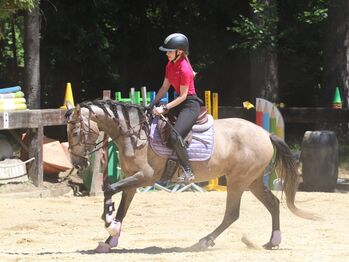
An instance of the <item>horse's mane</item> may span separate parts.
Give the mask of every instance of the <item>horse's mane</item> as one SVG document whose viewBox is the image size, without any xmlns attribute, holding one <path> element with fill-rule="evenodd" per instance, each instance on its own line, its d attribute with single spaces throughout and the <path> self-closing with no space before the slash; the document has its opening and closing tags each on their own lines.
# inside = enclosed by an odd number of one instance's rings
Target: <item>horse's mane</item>
<svg viewBox="0 0 349 262">
<path fill-rule="evenodd" d="M 120 102 L 110 99 L 103 100 L 101 99 L 94 99 L 96 100 L 89 101 L 85 101 L 79 104 L 81 108 L 82 107 L 86 108 L 92 113 L 94 113 L 92 106 L 96 106 L 102 109 L 105 114 L 110 116 L 113 118 L 119 119 L 117 108 L 120 106 L 124 112 L 128 111 L 132 108 L 135 108 L 139 114 L 143 116 L 145 115 L 146 107 L 142 105 Z M 73 112 L 73 109 L 70 109 L 66 112 L 65 116 L 66 118 L 70 116 Z M 108 111 L 108 107 L 113 113 L 113 115 L 110 115 L 110 111 Z"/>
</svg>

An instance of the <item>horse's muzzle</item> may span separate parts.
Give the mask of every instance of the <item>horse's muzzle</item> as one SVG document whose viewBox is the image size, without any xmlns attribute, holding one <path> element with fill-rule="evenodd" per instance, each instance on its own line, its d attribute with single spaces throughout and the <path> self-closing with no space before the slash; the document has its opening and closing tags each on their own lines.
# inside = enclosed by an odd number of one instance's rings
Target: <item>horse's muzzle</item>
<svg viewBox="0 0 349 262">
<path fill-rule="evenodd" d="M 83 168 L 79 165 L 77 164 L 75 164 L 73 165 L 75 169 L 80 170 Z"/>
<path fill-rule="evenodd" d="M 79 163 L 73 163 L 74 168 L 75 168 L 80 171 L 81 171 L 87 168 L 90 164 L 90 163 L 87 159 L 83 159 L 83 161 L 79 161 Z"/>
</svg>

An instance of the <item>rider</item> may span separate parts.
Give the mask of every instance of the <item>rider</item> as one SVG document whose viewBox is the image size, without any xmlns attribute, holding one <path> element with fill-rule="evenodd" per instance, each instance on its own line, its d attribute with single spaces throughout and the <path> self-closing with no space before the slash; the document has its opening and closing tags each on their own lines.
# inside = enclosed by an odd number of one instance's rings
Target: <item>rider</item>
<svg viewBox="0 0 349 262">
<path fill-rule="evenodd" d="M 185 35 L 178 33 L 174 33 L 166 37 L 162 46 L 159 47 L 159 50 L 166 52 L 168 59 L 163 83 L 151 105 L 152 106 L 157 104 L 162 97 L 164 97 L 170 86 L 172 86 L 177 94 L 177 97 L 169 103 L 158 106 L 153 109 L 153 113 L 157 115 L 163 114 L 169 110 L 173 115 L 177 116 L 177 119 L 169 137 L 168 146 L 174 149 L 181 165 L 183 169 L 183 173 L 179 178 L 179 182 L 183 182 L 187 183 L 194 180 L 194 175 L 188 158 L 188 154 L 183 139 L 189 132 L 195 123 L 200 111 L 200 107 L 203 103 L 201 99 L 196 96 L 196 92 L 194 84 L 194 79 L 195 73 L 193 70 L 188 58 L 189 48 L 189 43 L 187 38 Z"/>
</svg>

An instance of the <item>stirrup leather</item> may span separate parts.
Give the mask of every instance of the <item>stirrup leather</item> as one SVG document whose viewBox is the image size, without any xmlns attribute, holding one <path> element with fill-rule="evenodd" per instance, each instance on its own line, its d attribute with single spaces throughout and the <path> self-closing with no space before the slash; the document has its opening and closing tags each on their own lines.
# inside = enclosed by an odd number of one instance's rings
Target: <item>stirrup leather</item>
<svg viewBox="0 0 349 262">
<path fill-rule="evenodd" d="M 160 180 L 163 181 L 170 181 L 178 168 L 179 165 L 177 161 L 169 158 L 167 161 L 166 166 Z"/>
</svg>

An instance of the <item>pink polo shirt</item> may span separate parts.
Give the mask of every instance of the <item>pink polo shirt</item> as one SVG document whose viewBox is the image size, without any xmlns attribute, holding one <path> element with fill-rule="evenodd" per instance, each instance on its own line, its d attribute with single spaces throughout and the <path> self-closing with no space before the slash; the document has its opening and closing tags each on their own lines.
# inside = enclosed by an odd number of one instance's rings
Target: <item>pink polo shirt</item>
<svg viewBox="0 0 349 262">
<path fill-rule="evenodd" d="M 166 66 L 166 71 L 165 76 L 169 81 L 174 88 L 177 94 L 179 95 L 180 93 L 180 87 L 181 85 L 186 86 L 188 86 L 188 95 L 196 95 L 196 93 L 194 83 L 194 77 L 193 70 L 189 62 L 183 57 L 182 56 L 179 60 L 174 63 L 170 61 L 168 63 Z"/>
</svg>

